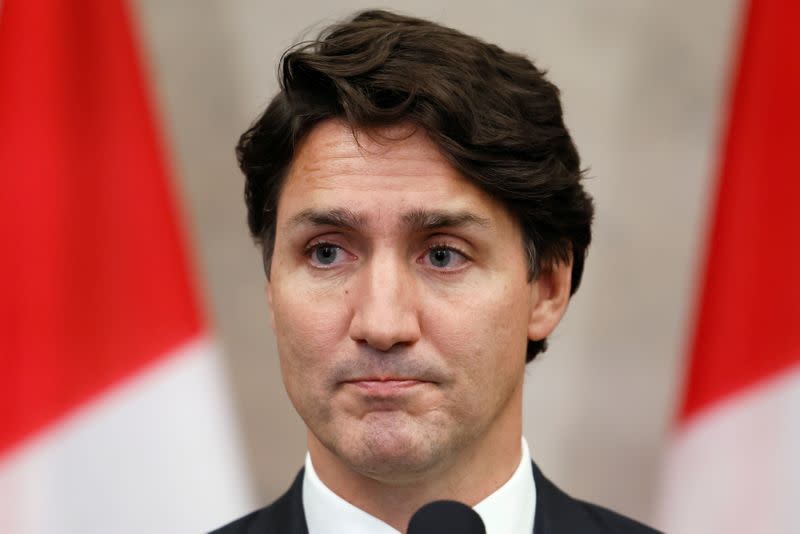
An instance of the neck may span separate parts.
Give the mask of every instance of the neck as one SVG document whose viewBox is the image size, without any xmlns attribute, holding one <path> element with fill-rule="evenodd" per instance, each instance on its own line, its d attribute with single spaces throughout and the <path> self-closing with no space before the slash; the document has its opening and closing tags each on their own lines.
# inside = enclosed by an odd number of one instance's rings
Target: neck
<svg viewBox="0 0 800 534">
<path fill-rule="evenodd" d="M 400 532 L 404 532 L 413 513 L 428 502 L 441 499 L 457 500 L 473 507 L 494 492 L 510 479 L 519 464 L 521 456 L 521 401 L 518 408 L 509 410 L 500 419 L 495 420 L 484 436 L 453 454 L 446 465 L 439 466 L 411 480 L 405 479 L 400 482 L 389 480 L 377 480 L 357 472 L 352 469 L 323 445 L 309 431 L 308 440 L 309 450 L 314 468 L 321 481 L 336 494 L 353 505 L 388 524 Z"/>
</svg>

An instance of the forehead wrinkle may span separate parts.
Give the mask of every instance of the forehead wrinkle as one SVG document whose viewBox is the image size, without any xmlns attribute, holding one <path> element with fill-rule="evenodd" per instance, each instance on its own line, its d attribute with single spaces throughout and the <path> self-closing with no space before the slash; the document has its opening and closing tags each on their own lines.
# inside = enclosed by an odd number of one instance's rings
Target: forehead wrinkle
<svg viewBox="0 0 800 534">
<path fill-rule="evenodd" d="M 294 161 L 304 160 L 303 168 L 315 167 L 315 171 L 328 160 L 336 163 L 354 160 L 367 165 L 386 163 L 416 161 L 420 163 L 441 164 L 455 171 L 448 159 L 431 140 L 426 131 L 410 123 L 406 123 L 390 126 L 364 129 L 352 125 L 341 119 L 326 119 L 312 129 L 310 133 L 301 140 L 295 154 Z"/>
<path fill-rule="evenodd" d="M 334 177 L 338 175 L 345 176 L 356 175 L 381 177 L 422 176 L 433 174 L 460 177 L 460 173 L 437 153 L 427 154 L 397 148 L 375 152 L 360 149 L 356 147 L 338 147 L 332 150 L 324 146 L 314 150 L 306 149 L 295 157 L 290 173 L 305 179 L 316 180 Z"/>
<path fill-rule="evenodd" d="M 334 158 L 330 157 L 318 157 L 312 161 L 304 162 L 299 168 L 293 169 L 292 174 L 304 182 L 312 184 L 315 188 L 328 189 L 337 178 L 350 177 L 360 177 L 382 179 L 381 187 L 391 187 L 387 182 L 404 178 L 437 177 L 452 177 L 460 180 L 462 176 L 452 169 L 431 167 L 431 163 L 436 161 L 417 158 L 382 158 L 371 161 L 367 158 L 362 158 L 357 156 L 347 157 L 343 156 Z"/>
<path fill-rule="evenodd" d="M 332 189 L 330 184 L 340 178 L 355 176 L 382 179 L 381 188 L 394 189 L 390 182 L 404 177 L 413 178 L 443 176 L 459 180 L 464 178 L 428 139 L 423 132 L 417 131 L 413 136 L 396 139 L 389 138 L 376 141 L 368 138 L 360 142 L 355 139 L 349 126 L 333 121 L 316 127 L 307 138 L 302 141 L 290 167 L 288 175 L 319 189 Z M 330 130 L 340 130 L 347 133 L 342 137 L 328 139 L 325 134 Z"/>
</svg>

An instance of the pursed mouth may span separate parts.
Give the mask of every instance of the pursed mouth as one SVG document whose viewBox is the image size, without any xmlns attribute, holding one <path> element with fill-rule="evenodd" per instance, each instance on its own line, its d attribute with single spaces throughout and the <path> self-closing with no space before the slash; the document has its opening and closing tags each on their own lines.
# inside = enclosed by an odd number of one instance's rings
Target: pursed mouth
<svg viewBox="0 0 800 534">
<path fill-rule="evenodd" d="M 347 380 L 346 382 L 354 383 L 359 382 L 426 382 L 428 381 L 418 378 L 414 377 L 398 376 L 368 376 L 366 377 L 361 377 Z"/>
<path fill-rule="evenodd" d="M 427 384 L 432 384 L 428 381 L 414 378 L 402 377 L 366 377 L 346 381 L 344 384 L 357 388 L 365 394 L 373 396 L 389 396 L 401 394 L 413 388 Z"/>
</svg>

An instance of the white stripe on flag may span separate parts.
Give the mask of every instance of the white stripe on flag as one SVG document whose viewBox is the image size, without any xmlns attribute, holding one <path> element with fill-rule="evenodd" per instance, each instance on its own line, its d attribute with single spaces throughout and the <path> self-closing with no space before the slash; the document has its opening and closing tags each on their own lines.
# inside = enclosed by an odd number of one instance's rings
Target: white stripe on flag
<svg viewBox="0 0 800 534">
<path fill-rule="evenodd" d="M 668 534 L 707 534 L 800 533 L 800 366 L 782 373 L 773 380 L 745 392 L 698 416 L 678 432 L 670 446 L 664 473 L 665 485 L 658 525 Z"/>
<path fill-rule="evenodd" d="M 208 341 L 196 341 L 165 357 L 163 362 L 117 387 L 21 447 L 0 463 L 0 532 L 9 534 L 174 533 L 208 531 L 250 510 L 253 506 L 240 457 L 241 453 L 216 350 Z"/>
</svg>

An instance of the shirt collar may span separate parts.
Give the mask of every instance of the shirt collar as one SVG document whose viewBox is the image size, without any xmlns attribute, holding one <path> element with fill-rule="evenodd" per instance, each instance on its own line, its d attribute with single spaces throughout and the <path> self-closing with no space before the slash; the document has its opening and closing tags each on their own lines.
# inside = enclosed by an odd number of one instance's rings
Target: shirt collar
<svg viewBox="0 0 800 534">
<path fill-rule="evenodd" d="M 336 534 L 345 531 L 351 534 L 401 534 L 386 523 L 349 503 L 337 495 L 321 481 L 315 471 L 309 454 L 306 454 L 302 492 L 302 497 L 309 534 Z M 522 451 L 520 463 L 510 479 L 494 492 L 473 507 L 483 520 L 487 534 L 530 534 L 533 529 L 536 499 L 536 493 L 528 444 L 523 437 L 521 447 Z"/>
<path fill-rule="evenodd" d="M 532 464 L 527 442 L 523 436 L 521 445 L 522 451 L 520 463 L 510 479 L 493 493 L 474 506 L 475 511 L 480 515 L 484 522 L 487 534 L 530 534 L 533 530 L 536 501 L 536 490 L 533 475 Z"/>
</svg>

